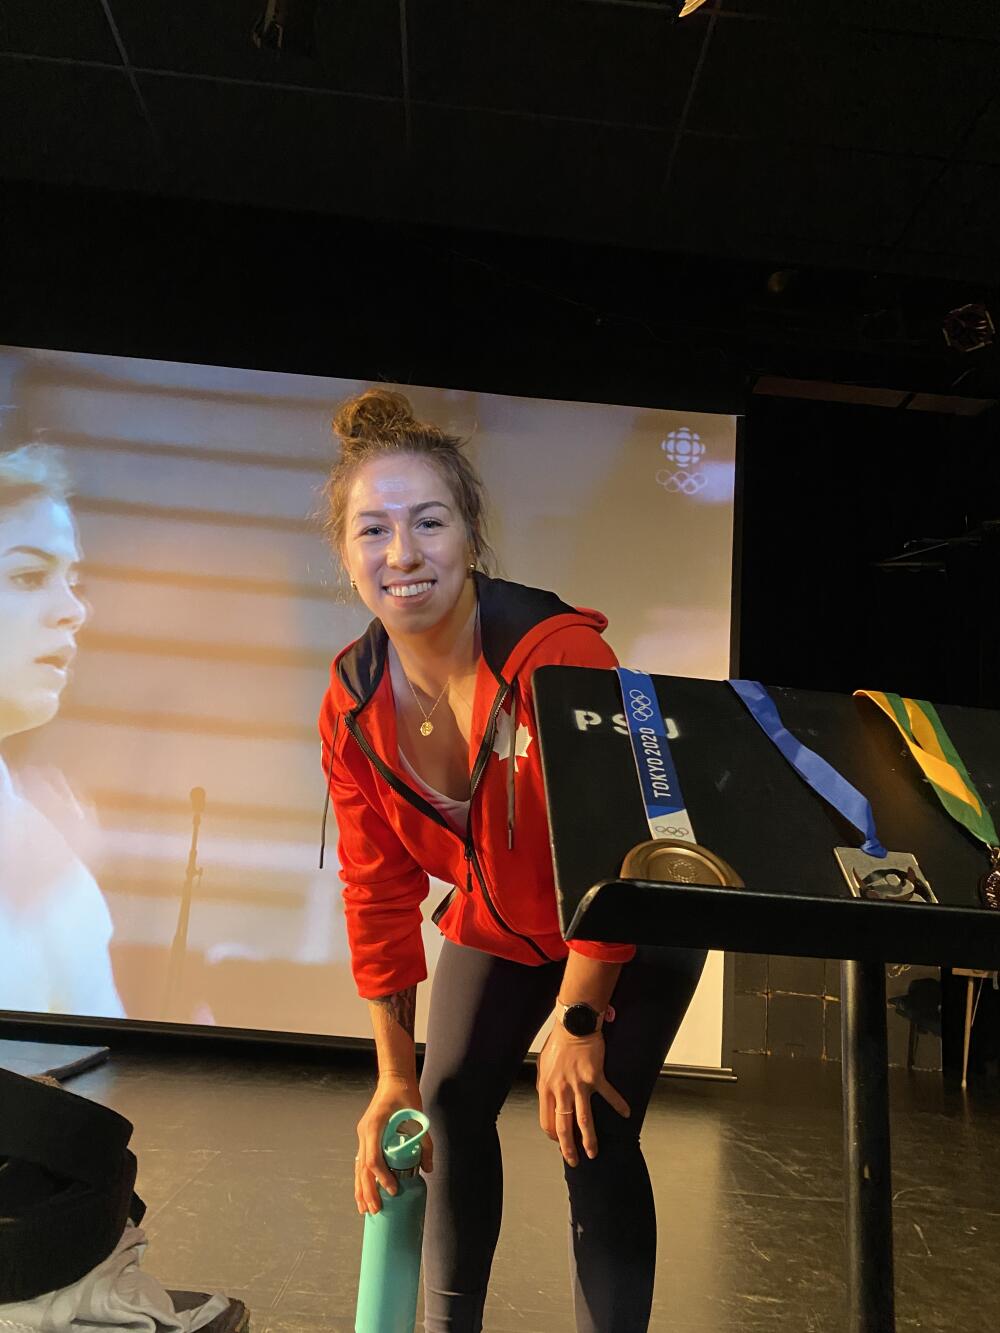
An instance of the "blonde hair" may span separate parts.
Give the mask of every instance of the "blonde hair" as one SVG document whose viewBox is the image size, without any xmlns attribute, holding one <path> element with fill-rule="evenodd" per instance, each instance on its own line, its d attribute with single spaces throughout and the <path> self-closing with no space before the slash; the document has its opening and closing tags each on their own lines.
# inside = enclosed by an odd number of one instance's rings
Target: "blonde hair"
<svg viewBox="0 0 1000 1333">
<path fill-rule="evenodd" d="M 46 445 L 29 444 L 8 452 L 0 453 L 0 511 L 14 507 L 28 500 L 41 496 L 48 497 L 60 503 L 67 503 L 71 492 L 69 476 L 58 450 Z"/>
<path fill-rule="evenodd" d="M 434 425 L 417 420 L 404 394 L 375 386 L 341 404 L 332 420 L 332 431 L 340 446 L 340 455 L 323 488 L 325 503 L 324 529 L 334 550 L 341 555 L 344 541 L 348 490 L 359 468 L 373 459 L 393 454 L 407 454 L 423 459 L 439 473 L 451 492 L 463 520 L 475 562 L 490 566 L 494 557 L 486 535 L 485 492 L 480 476 L 462 451 L 463 442 Z"/>
</svg>

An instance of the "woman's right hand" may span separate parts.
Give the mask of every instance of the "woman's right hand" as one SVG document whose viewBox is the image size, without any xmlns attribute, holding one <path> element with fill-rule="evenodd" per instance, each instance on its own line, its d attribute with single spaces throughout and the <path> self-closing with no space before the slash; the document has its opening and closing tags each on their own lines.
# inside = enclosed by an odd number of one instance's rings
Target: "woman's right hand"
<svg viewBox="0 0 1000 1333">
<path fill-rule="evenodd" d="M 378 1213 L 382 1206 L 378 1185 L 391 1195 L 395 1195 L 398 1187 L 397 1179 L 385 1162 L 381 1145 L 386 1124 L 394 1112 L 404 1108 L 422 1110 L 419 1088 L 415 1082 L 398 1075 L 380 1075 L 375 1092 L 358 1126 L 358 1155 L 355 1161 L 355 1197 L 359 1213 Z M 421 1171 L 426 1172 L 433 1170 L 433 1146 L 428 1133 L 422 1141 Z"/>
</svg>

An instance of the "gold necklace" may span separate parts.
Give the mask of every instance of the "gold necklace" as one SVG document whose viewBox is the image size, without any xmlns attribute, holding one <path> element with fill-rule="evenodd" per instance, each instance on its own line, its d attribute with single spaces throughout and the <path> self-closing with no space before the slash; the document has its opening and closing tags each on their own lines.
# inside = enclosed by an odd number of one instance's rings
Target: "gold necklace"
<svg viewBox="0 0 1000 1333">
<path fill-rule="evenodd" d="M 430 719 L 450 685 L 450 675 L 442 690 L 432 706 L 429 712 L 425 712 L 414 687 L 400 661 L 400 667 L 418 708 L 424 719 L 419 728 L 420 734 L 425 737 L 432 734 L 434 727 Z M 479 606 L 477 602 L 473 642 L 479 626 Z"/>
<path fill-rule="evenodd" d="M 415 701 L 424 719 L 419 728 L 420 734 L 425 737 L 429 736 L 433 731 L 434 727 L 430 719 L 447 690 L 450 683 L 450 676 L 429 712 L 425 712 L 414 687 L 404 669 L 403 673 Z"/>
</svg>

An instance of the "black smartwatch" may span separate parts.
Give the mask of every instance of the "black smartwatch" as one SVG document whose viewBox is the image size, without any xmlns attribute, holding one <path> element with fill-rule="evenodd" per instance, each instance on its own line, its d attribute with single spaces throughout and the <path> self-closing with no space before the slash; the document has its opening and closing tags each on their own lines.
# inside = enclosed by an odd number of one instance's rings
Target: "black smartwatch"
<svg viewBox="0 0 1000 1333">
<path fill-rule="evenodd" d="M 571 1035 L 577 1037 L 585 1037 L 600 1032 L 605 1016 L 588 1004 L 582 1002 L 566 1005 L 557 999 L 556 1006 L 559 1020 L 566 1031 Z"/>
</svg>

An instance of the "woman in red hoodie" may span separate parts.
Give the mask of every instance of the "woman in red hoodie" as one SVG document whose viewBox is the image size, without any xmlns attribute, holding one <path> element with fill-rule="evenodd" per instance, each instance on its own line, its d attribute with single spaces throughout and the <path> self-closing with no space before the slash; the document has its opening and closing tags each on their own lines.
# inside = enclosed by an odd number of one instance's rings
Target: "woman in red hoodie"
<svg viewBox="0 0 1000 1333">
<path fill-rule="evenodd" d="M 502 1204 L 502 1175 L 496 1119 L 534 1037 L 555 1007 L 557 1020 L 537 1064 L 540 1124 L 561 1149 L 570 1198 L 576 1317 L 580 1333 L 632 1333 L 648 1327 L 657 1241 L 652 1193 L 639 1142 L 639 1129 L 660 1068 L 701 974 L 704 952 L 563 941 L 559 928 L 531 691 L 532 672 L 543 663 L 613 668 L 617 660 L 600 635 L 608 622 L 597 612 L 572 608 L 553 594 L 486 576 L 483 487 L 455 438 L 414 418 L 405 397 L 375 388 L 342 406 L 333 424 L 342 452 L 327 483 L 328 533 L 357 593 L 375 617 L 362 637 L 337 655 L 320 717 L 324 771 L 337 820 L 344 904 L 356 985 L 370 1007 L 378 1058 L 378 1085 L 358 1128 L 355 1195 L 359 1211 L 379 1211 L 379 1188 L 396 1189 L 379 1150 L 383 1128 L 395 1109 L 421 1106 L 430 1117 L 434 1139 L 424 1152 L 429 1191 L 424 1250 L 426 1331 L 479 1331 Z M 432 914 L 445 940 L 435 972 L 422 1077 L 417 1081 L 414 1044 L 415 987 L 426 978 L 420 915 L 430 875 L 454 886 Z"/>
</svg>

